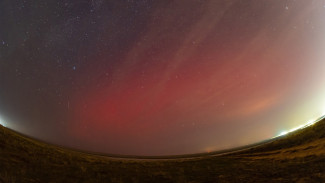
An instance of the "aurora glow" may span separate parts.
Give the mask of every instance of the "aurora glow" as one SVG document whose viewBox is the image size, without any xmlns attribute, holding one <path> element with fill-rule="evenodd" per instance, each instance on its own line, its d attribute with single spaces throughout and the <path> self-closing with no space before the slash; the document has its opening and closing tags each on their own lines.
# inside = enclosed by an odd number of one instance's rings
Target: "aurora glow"
<svg viewBox="0 0 325 183">
<path fill-rule="evenodd" d="M 255 143 L 304 126 L 307 121 L 324 115 L 325 107 L 325 2 L 321 0 L 249 0 L 245 1 L 239 0 L 182 0 L 178 1 L 122 0 L 105 1 L 101 0 L 81 1 L 64 0 L 58 1 L 15 1 L 5 0 L 0 2 L 0 115 L 4 117 L 8 127 L 43 140 L 53 143 L 85 150 L 116 154 L 141 155 L 167 155 L 197 153 L 217 150 Z"/>
</svg>

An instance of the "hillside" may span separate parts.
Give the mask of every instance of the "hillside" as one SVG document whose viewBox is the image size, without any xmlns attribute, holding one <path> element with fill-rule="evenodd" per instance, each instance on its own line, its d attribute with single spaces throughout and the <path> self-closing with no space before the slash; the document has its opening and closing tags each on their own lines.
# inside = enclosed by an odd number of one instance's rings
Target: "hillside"
<svg viewBox="0 0 325 183">
<path fill-rule="evenodd" d="M 21 182 L 124 182 L 198 182 L 315 182 L 325 182 L 325 119 L 314 125 L 262 145 L 242 151 L 222 155 L 206 154 L 201 156 L 190 158 L 186 157 L 173 159 L 132 159 L 112 157 L 108 157 L 71 150 L 44 143 L 22 135 L 6 128 L 0 126 L 0 183 Z"/>
</svg>

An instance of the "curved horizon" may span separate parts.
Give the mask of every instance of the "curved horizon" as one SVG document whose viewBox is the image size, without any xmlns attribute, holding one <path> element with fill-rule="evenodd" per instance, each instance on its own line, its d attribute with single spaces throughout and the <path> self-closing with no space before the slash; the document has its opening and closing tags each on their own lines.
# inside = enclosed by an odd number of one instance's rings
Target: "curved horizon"
<svg viewBox="0 0 325 183">
<path fill-rule="evenodd" d="M 44 141 L 35 137 L 29 136 L 9 128 L 4 125 L 6 123 L 2 120 L 0 120 L 0 125 L 24 137 L 44 143 L 48 145 L 54 146 L 68 150 L 77 151 L 75 152 L 85 153 L 90 155 L 103 156 L 111 158 L 123 159 L 127 159 L 150 160 L 163 160 L 182 159 L 186 159 L 199 158 L 207 155 L 210 156 L 221 156 L 243 151 L 258 147 L 264 145 L 284 137 L 291 134 L 295 132 L 314 125 L 324 119 L 325 119 L 325 115 L 324 115 L 313 121 L 308 121 L 308 122 L 290 130 L 286 130 L 286 133 L 275 136 L 271 138 L 262 140 L 260 141 L 245 145 L 231 148 L 208 152 L 200 152 L 189 154 L 166 155 L 143 155 L 121 154 L 112 154 L 100 152 L 90 151 L 85 150 L 66 146 L 62 146 L 58 144 L 53 144 L 49 142 Z"/>
</svg>

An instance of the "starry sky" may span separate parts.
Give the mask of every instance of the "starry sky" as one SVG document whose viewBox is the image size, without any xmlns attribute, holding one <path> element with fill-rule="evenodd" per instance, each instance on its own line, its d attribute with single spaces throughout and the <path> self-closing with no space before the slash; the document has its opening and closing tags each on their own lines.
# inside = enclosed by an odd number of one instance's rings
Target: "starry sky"
<svg viewBox="0 0 325 183">
<path fill-rule="evenodd" d="M 1 0 L 0 5 L 0 120 L 3 125 L 30 136 L 55 144 L 90 151 L 113 154 L 134 155 L 171 155 L 207 152 L 245 145 L 277 136 L 282 131 L 302 124 L 311 119 L 317 118 L 325 113 L 325 0 L 319 0 L 128 0 L 55 0 L 42 1 L 12 0 Z"/>
</svg>

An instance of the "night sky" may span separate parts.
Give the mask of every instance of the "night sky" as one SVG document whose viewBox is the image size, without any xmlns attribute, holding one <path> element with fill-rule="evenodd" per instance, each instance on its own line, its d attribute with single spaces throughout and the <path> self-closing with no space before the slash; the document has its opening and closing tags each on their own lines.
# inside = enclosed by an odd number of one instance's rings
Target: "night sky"
<svg viewBox="0 0 325 183">
<path fill-rule="evenodd" d="M 0 5 L 0 119 L 1 124 L 20 132 L 51 143 L 84 150 L 114 154 L 135 155 L 171 155 L 206 152 L 250 144 L 279 135 L 281 131 L 289 129 L 321 116 L 325 111 L 325 0 L 136 0 L 47 0 L 1 0 Z"/>
</svg>

